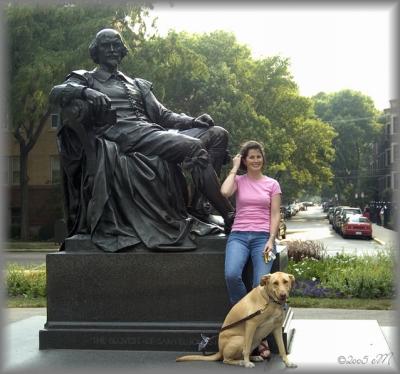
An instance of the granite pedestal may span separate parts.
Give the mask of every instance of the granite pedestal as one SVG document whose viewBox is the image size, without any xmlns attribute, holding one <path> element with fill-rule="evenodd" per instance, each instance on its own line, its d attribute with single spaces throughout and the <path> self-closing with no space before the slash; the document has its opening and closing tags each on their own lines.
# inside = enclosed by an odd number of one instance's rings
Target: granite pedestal
<svg viewBox="0 0 400 374">
<path fill-rule="evenodd" d="M 79 241 L 67 242 L 65 251 L 47 254 L 46 258 L 47 280 L 47 321 L 44 327 L 39 333 L 39 349 L 106 349 L 129 350 L 196 351 L 202 334 L 209 336 L 217 335 L 224 319 L 230 308 L 224 277 L 224 256 L 226 240 L 224 234 L 214 236 L 198 237 L 197 242 L 198 247 L 195 251 L 177 252 L 157 252 L 138 247 L 128 251 L 119 253 L 106 253 L 84 243 L 84 251 L 79 251 Z M 292 313 L 289 308 L 283 328 L 286 347 L 288 352 L 293 331 L 289 328 Z M 287 253 L 284 251 L 277 255 L 272 271 L 285 270 L 287 266 Z M 244 279 L 248 285 L 251 278 L 251 267 L 247 266 Z M 271 335 L 270 344 L 272 352 L 278 351 Z M 208 348 L 212 352 L 217 349 L 216 339 Z"/>
</svg>

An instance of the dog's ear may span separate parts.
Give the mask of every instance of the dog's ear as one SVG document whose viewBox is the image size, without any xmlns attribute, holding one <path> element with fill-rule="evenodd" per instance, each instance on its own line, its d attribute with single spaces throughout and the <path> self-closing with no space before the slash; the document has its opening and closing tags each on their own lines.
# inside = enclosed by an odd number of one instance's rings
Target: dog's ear
<svg viewBox="0 0 400 374">
<path fill-rule="evenodd" d="M 288 274 L 289 278 L 291 281 L 291 288 L 293 286 L 295 281 L 295 277 L 291 274 Z"/>
<path fill-rule="evenodd" d="M 260 281 L 260 285 L 262 286 L 266 285 L 269 281 L 271 276 L 271 274 L 269 274 L 262 276 L 262 277 Z"/>
</svg>

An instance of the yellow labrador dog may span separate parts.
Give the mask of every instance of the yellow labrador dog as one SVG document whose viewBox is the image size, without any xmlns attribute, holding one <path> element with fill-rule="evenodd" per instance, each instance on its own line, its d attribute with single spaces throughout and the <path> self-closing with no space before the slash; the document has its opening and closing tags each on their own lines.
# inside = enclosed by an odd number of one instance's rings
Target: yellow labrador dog
<svg viewBox="0 0 400 374">
<path fill-rule="evenodd" d="M 252 362 L 263 361 L 262 356 L 250 356 L 251 352 L 255 349 L 266 336 L 272 332 L 279 349 L 279 353 L 286 367 L 293 368 L 298 366 L 289 361 L 283 342 L 282 327 L 284 316 L 283 306 L 286 302 L 291 288 L 295 280 L 293 275 L 281 272 L 276 272 L 272 274 L 264 275 L 261 280 L 259 286 L 253 289 L 235 305 L 234 305 L 225 318 L 222 328 L 231 324 L 235 324 L 232 327 L 225 329 L 219 333 L 218 343 L 219 351 L 212 355 L 207 356 L 197 355 L 188 355 L 177 358 L 176 361 L 216 361 L 223 360 L 224 363 L 228 364 L 244 366 L 250 368 L 255 366 Z M 234 323 L 250 315 L 259 311 L 255 316 L 238 324 Z"/>
</svg>

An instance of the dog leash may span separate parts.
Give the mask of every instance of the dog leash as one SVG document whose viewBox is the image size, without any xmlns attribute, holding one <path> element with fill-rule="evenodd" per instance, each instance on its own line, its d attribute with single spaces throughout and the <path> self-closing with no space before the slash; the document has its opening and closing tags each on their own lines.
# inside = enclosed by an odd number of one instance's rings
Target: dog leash
<svg viewBox="0 0 400 374">
<path fill-rule="evenodd" d="M 249 315 L 239 320 L 232 323 L 221 328 L 219 333 L 220 333 L 225 330 L 231 328 L 256 316 L 260 314 L 267 308 L 268 304 L 267 303 L 264 307 Z M 212 353 L 207 354 L 206 352 L 206 348 L 209 343 L 214 340 L 220 335 L 218 334 L 210 337 L 204 336 L 206 335 L 201 334 L 202 341 L 198 344 L 198 351 L 200 351 L 206 356 L 214 354 Z M 279 305 L 284 309 L 282 310 L 287 310 L 288 306 L 287 303 L 283 304 L 282 304 L 277 301 L 272 297 L 269 295 L 270 299 L 275 303 Z"/>
<path fill-rule="evenodd" d="M 232 323 L 221 328 L 219 334 L 223 331 L 233 327 L 254 317 L 260 314 L 267 308 L 268 304 L 267 303 L 264 307 L 249 315 L 239 320 Z M 199 344 L 198 347 L 198 351 L 200 351 L 206 356 L 210 355 L 213 353 L 207 354 L 206 352 L 206 348 L 209 343 L 217 337 L 220 335 L 218 334 L 211 337 L 208 337 L 202 334 L 201 333 L 202 340 Z"/>
</svg>

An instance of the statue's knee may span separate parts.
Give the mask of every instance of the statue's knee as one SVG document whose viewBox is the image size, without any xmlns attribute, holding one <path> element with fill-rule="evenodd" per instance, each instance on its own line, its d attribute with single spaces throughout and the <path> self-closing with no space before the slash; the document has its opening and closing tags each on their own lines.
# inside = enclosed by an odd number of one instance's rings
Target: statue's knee
<svg viewBox="0 0 400 374">
<path fill-rule="evenodd" d="M 191 140 L 187 140 L 185 147 L 188 151 L 186 152 L 186 156 L 183 162 L 183 167 L 185 168 L 192 169 L 198 167 L 204 169 L 208 165 L 209 161 L 209 155 L 202 142 L 199 139 L 193 138 Z"/>
<path fill-rule="evenodd" d="M 219 126 L 213 126 L 207 131 L 209 131 L 210 141 L 209 147 L 218 148 L 227 148 L 228 144 L 229 134 L 227 130 Z"/>
<path fill-rule="evenodd" d="M 223 140 L 228 140 L 228 136 L 229 134 L 227 130 L 222 127 L 218 126 L 214 126 L 210 128 L 209 129 L 209 130 L 213 136 L 217 137 Z"/>
<path fill-rule="evenodd" d="M 188 144 L 188 148 L 190 148 L 190 155 L 191 157 L 196 156 L 205 152 L 207 153 L 206 149 L 205 149 L 204 145 L 201 140 L 196 138 L 193 138 L 187 141 L 191 144 Z"/>
</svg>

